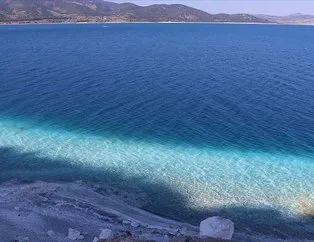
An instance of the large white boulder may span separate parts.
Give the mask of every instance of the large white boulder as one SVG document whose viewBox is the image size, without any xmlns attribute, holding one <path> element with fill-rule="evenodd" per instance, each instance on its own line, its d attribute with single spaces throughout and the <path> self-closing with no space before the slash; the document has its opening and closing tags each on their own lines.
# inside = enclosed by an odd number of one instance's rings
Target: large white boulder
<svg viewBox="0 0 314 242">
<path fill-rule="evenodd" d="M 204 220 L 200 223 L 200 237 L 209 237 L 223 239 L 231 239 L 234 232 L 234 224 L 231 220 L 216 216 L 214 217 L 210 217 Z"/>
</svg>

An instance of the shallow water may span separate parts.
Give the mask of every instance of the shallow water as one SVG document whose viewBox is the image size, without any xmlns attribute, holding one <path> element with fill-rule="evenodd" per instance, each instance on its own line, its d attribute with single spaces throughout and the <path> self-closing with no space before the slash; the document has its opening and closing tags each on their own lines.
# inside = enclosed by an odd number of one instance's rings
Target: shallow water
<svg viewBox="0 0 314 242">
<path fill-rule="evenodd" d="M 46 25 L 0 26 L 0 71 L 1 75 L 0 112 L 1 180 L 14 178 L 62 180 L 85 179 L 91 181 L 117 183 L 127 187 L 139 187 L 153 197 L 148 209 L 173 217 L 190 221 L 196 221 L 213 211 L 217 213 L 226 207 L 267 209 L 281 212 L 288 220 L 304 214 L 304 207 L 314 206 L 314 67 L 314 28 L 305 26 L 281 26 L 182 24 L 109 24 L 107 28 L 95 24 L 91 25 Z M 262 227 L 269 224 L 269 218 L 263 216 L 252 220 Z M 229 210 L 224 210 L 224 215 L 238 218 Z M 243 227 L 249 226 L 243 222 Z"/>
</svg>

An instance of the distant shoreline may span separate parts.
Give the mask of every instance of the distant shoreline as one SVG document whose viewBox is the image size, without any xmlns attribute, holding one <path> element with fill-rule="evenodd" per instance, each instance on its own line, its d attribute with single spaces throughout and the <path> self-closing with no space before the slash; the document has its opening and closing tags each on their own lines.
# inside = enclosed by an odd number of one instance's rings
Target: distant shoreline
<svg viewBox="0 0 314 242">
<path fill-rule="evenodd" d="M 305 24 L 301 23 L 269 23 L 247 22 L 174 22 L 162 21 L 158 22 L 138 21 L 131 22 L 121 21 L 113 21 L 111 22 L 9 22 L 11 23 L 5 22 L 0 22 L 0 26 L 7 25 L 42 25 L 49 24 L 53 25 L 70 24 L 210 24 L 231 25 L 277 25 L 281 26 L 281 25 L 302 26 L 314 26 L 314 23 Z"/>
</svg>

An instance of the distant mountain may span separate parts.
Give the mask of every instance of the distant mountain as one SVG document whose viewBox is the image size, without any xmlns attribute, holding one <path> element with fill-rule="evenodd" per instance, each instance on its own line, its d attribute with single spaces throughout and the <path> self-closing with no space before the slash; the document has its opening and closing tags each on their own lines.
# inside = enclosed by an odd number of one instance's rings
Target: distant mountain
<svg viewBox="0 0 314 242">
<path fill-rule="evenodd" d="M 265 15 L 259 14 L 261 15 L 256 15 L 256 17 L 260 18 L 273 22 L 287 24 L 314 24 L 314 15 L 307 15 L 299 13 L 295 13 L 287 16 L 279 16 Z"/>
<path fill-rule="evenodd" d="M 9 21 L 13 22 L 24 21 L 46 21 L 50 22 L 67 21 L 141 21 L 164 22 L 168 21 L 181 22 L 249 22 L 264 23 L 270 21 L 252 15 L 244 14 L 210 14 L 206 12 L 180 4 L 156 4 L 148 6 L 140 6 L 130 3 L 120 3 L 108 2 L 101 0 L 0 0 L 0 21 Z"/>
</svg>

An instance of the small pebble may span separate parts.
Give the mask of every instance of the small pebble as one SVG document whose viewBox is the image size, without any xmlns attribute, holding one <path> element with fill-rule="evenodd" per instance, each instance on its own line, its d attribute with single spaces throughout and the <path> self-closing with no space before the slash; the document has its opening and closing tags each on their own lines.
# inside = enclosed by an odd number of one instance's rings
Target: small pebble
<svg viewBox="0 0 314 242">
<path fill-rule="evenodd" d="M 131 226 L 135 228 L 139 227 L 139 223 L 135 222 L 136 221 L 131 221 Z"/>
<path fill-rule="evenodd" d="M 123 220 L 122 223 L 126 225 L 132 224 L 131 223 L 131 221 L 127 220 Z"/>
</svg>

